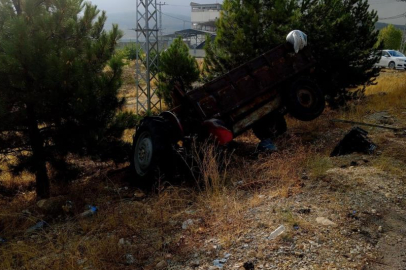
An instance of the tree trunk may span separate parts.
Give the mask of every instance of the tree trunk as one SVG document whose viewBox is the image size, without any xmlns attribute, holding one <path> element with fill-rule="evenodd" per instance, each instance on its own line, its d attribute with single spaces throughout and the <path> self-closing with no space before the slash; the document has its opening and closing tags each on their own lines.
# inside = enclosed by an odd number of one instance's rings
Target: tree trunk
<svg viewBox="0 0 406 270">
<path fill-rule="evenodd" d="M 36 181 L 36 189 L 37 197 L 42 198 L 49 198 L 50 194 L 50 185 L 46 167 L 46 159 L 44 150 L 43 139 L 40 133 L 35 113 L 35 111 L 31 105 L 27 105 L 28 122 L 29 132 L 29 137 L 30 143 L 32 150 L 32 154 L 34 161 L 34 165 Z"/>
</svg>

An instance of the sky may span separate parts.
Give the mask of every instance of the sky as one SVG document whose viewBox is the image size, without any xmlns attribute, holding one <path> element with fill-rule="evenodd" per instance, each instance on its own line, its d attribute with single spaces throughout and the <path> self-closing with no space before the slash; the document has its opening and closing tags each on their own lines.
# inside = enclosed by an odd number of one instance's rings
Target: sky
<svg viewBox="0 0 406 270">
<path fill-rule="evenodd" d="M 405 25 L 406 21 L 405 17 L 399 19 L 393 20 L 381 20 L 384 18 L 390 17 L 402 14 L 406 12 L 406 2 L 398 2 L 397 0 L 369 0 L 370 8 L 378 11 L 378 15 L 380 19 L 379 21 L 387 23 L 403 25 Z"/>
<path fill-rule="evenodd" d="M 384 18 L 398 15 L 406 12 L 406 5 L 406 0 L 369 0 L 370 8 L 377 10 L 380 18 Z M 112 13 L 131 12 L 136 10 L 136 0 L 88 0 L 96 5 L 102 10 L 106 10 L 107 14 Z M 190 6 L 190 0 L 158 0 L 157 2 L 167 3 L 162 8 L 162 12 L 174 14 L 180 14 L 190 16 L 191 9 Z M 399 24 L 404 25 L 406 22 L 406 18 L 404 17 L 399 19 L 393 20 L 379 20 L 386 23 Z M 210 3 L 223 2 L 220 0 L 196 0 L 193 2 L 204 3 Z M 400 1 L 405 1 L 405 2 L 398 2 Z"/>
<path fill-rule="evenodd" d="M 190 4 L 191 2 L 204 3 L 214 3 L 218 2 L 220 3 L 223 1 L 209 0 L 196 0 L 192 1 L 184 0 L 157 0 L 157 3 L 161 2 L 167 4 L 164 6 L 162 6 L 162 12 L 174 14 L 180 14 L 190 16 L 191 9 Z M 124 12 L 135 11 L 136 9 L 136 0 L 87 0 L 91 2 L 96 5 L 102 10 L 106 10 L 107 14 L 111 12 L 112 13 Z"/>
</svg>

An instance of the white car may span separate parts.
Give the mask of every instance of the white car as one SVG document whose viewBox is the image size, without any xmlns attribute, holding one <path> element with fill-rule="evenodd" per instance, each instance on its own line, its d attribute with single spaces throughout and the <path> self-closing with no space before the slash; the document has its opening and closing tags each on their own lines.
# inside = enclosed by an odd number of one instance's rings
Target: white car
<svg viewBox="0 0 406 270">
<path fill-rule="evenodd" d="M 405 55 L 395 50 L 384 50 L 383 49 L 380 60 L 376 63 L 376 66 L 381 67 L 387 67 L 391 69 L 406 69 L 406 59 Z"/>
</svg>

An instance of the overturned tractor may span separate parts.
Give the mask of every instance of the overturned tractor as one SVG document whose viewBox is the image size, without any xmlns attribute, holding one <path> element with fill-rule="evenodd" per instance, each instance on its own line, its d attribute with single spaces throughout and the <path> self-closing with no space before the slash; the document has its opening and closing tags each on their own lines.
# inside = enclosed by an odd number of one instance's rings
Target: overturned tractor
<svg viewBox="0 0 406 270">
<path fill-rule="evenodd" d="M 188 145 L 191 140 L 204 140 L 210 137 L 214 138 L 219 145 L 226 145 L 239 135 L 252 128 L 254 132 L 260 139 L 273 136 L 276 124 L 279 130 L 287 127 L 283 116 L 288 113 L 301 121 L 310 121 L 316 118 L 323 112 L 325 104 L 324 94 L 312 79 L 315 62 L 307 45 L 306 35 L 299 31 L 294 31 L 289 34 L 286 43 L 278 46 L 273 49 L 204 85 L 187 93 L 179 84 L 173 92 L 173 98 L 177 105 L 173 110 L 161 113 L 159 116 L 145 117 L 136 129 L 131 160 L 131 165 L 139 179 L 147 178 L 153 175 L 157 169 L 164 172 L 172 166 L 170 161 L 175 159 L 174 155 Z"/>
</svg>

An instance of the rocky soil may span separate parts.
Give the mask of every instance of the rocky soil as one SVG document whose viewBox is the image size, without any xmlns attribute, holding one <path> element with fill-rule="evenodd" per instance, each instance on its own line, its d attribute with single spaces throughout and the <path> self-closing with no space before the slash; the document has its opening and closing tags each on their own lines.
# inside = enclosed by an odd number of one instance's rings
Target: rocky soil
<svg viewBox="0 0 406 270">
<path fill-rule="evenodd" d="M 168 269 L 255 269 L 248 266 L 252 265 L 257 269 L 363 269 L 402 270 L 406 269 L 406 225 L 405 182 L 403 177 L 395 177 L 371 165 L 376 157 L 355 154 L 345 157 L 333 158 L 335 167 L 328 170 L 324 179 L 313 179 L 303 175 L 303 188 L 299 194 L 286 198 L 275 198 L 268 195 L 266 190 L 261 194 L 257 195 L 260 203 L 245 213 L 244 217 L 251 228 L 235 236 L 230 247 L 223 248 L 218 238 L 196 240 L 202 248 L 196 251 L 187 263 L 180 266 L 174 261 Z M 274 238 L 271 233 L 282 224 L 286 230 Z"/>
<path fill-rule="evenodd" d="M 358 153 L 337 157 L 329 157 L 330 152 L 352 126 L 345 124 L 333 124 L 329 121 L 339 115 L 329 110 L 313 123 L 298 123 L 290 118 L 288 135 L 276 142 L 281 151 L 273 154 L 254 154 L 258 142 L 251 133 L 238 138 L 227 177 L 215 171 L 208 176 L 226 180 L 209 192 L 191 180 L 179 183 L 159 183 L 152 193 L 133 184 L 133 177 L 126 167 L 105 163 L 77 162 L 86 170 L 80 179 L 70 185 L 56 188 L 52 191 L 59 196 L 37 203 L 32 188 L 0 196 L 0 269 L 81 269 L 85 270 L 113 269 L 131 269 L 150 270 L 154 269 L 189 270 L 237 269 L 350 270 L 406 270 L 406 133 L 366 127 L 370 138 L 378 147 L 373 155 Z M 397 109 L 363 111 L 359 120 L 371 123 L 406 127 L 406 105 Z M 36 228 L 31 227 L 39 220 L 46 222 Z M 98 209 L 86 208 L 89 203 Z M 388 97 L 382 94 L 379 99 Z"/>
</svg>

